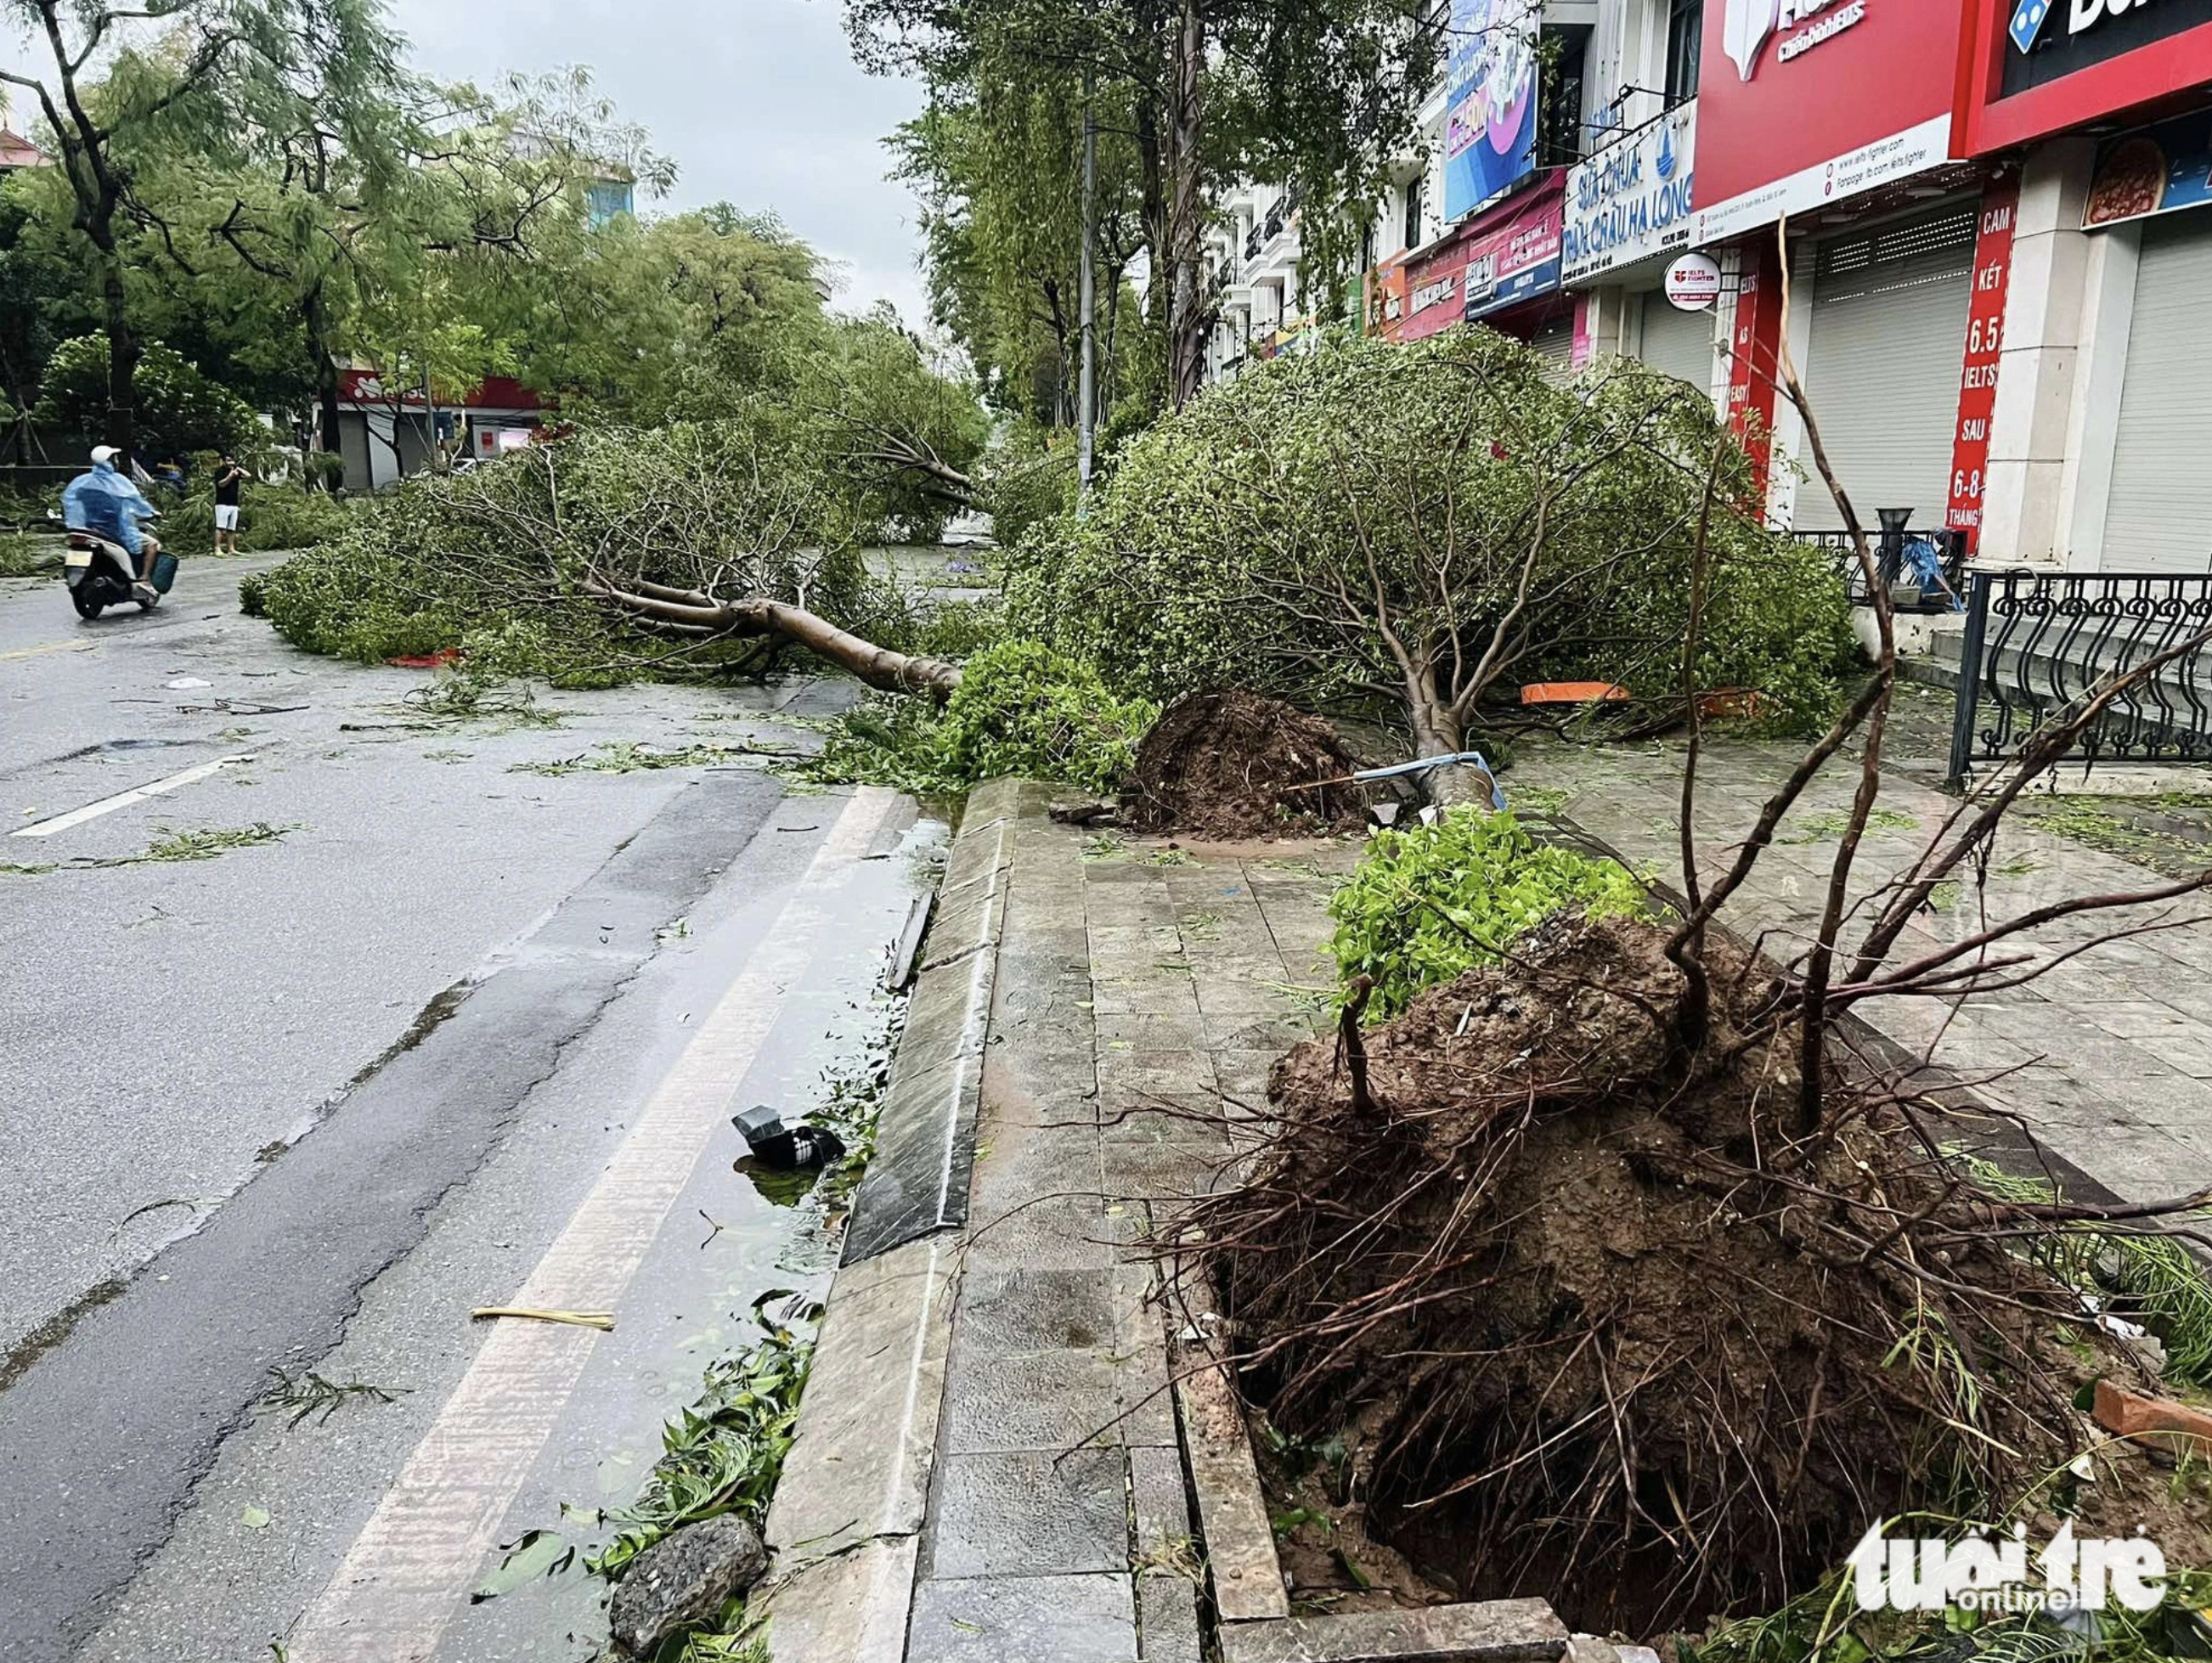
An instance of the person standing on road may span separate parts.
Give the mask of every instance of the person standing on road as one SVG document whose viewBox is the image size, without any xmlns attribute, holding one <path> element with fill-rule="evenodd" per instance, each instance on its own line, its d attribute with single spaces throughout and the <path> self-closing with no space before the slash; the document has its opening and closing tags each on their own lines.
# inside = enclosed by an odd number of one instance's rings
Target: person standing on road
<svg viewBox="0 0 2212 1663">
<path fill-rule="evenodd" d="M 221 455 L 215 476 L 216 553 L 240 553 L 240 540 L 242 486 L 247 476 L 246 470 L 227 452 Z"/>
<path fill-rule="evenodd" d="M 65 528 L 90 534 L 122 547 L 134 561 L 134 596 L 143 603 L 157 598 L 150 581 L 161 544 L 140 529 L 143 523 L 160 517 L 134 483 L 115 466 L 121 452 L 104 445 L 91 452 L 92 470 L 72 482 L 63 495 L 63 512 Z"/>
</svg>

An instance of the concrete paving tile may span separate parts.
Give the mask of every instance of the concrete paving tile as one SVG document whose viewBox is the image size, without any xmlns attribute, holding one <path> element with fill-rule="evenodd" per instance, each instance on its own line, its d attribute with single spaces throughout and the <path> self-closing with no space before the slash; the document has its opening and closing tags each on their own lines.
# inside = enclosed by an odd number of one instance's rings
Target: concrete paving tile
<svg viewBox="0 0 2212 1663">
<path fill-rule="evenodd" d="M 1226 1147 L 1230 1115 L 1218 1089 L 1209 1084 L 1201 1089 L 1169 1093 L 1111 1085 L 1101 1089 L 1098 1123 L 1102 1144 L 1173 1144 L 1217 1150 Z"/>
<path fill-rule="evenodd" d="M 1204 1049 L 1208 1042 L 1203 1022 L 1182 1014 L 1142 1013 L 1100 1015 L 1096 1020 L 1097 1042 L 1102 1049 L 1190 1053 Z"/>
<path fill-rule="evenodd" d="M 1102 1092 L 1110 1088 L 1166 1094 L 1177 1094 L 1210 1087 L 1212 1083 L 1211 1059 L 1205 1051 L 1194 1045 L 1187 1048 L 1116 1050 L 1103 1047 L 1097 1056 L 1097 1076 Z"/>
<path fill-rule="evenodd" d="M 2057 1153 L 2130 1202 L 2148 1203 L 2187 1194 L 2204 1184 L 2212 1159 L 2200 1155 L 2179 1138 L 2146 1128 L 2124 1138 L 2057 1126 L 2039 1136 Z"/>
<path fill-rule="evenodd" d="M 1091 1444 L 1119 1443 L 1122 1406 L 1121 1370 L 1113 1358 L 1103 1351 L 1067 1350 L 1007 1352 L 969 1344 L 964 1333 L 955 1342 L 943 1407 L 944 1448 L 951 1455 L 1023 1450 L 1057 1453 Z"/>
<path fill-rule="evenodd" d="M 1171 1572 L 1147 1572 L 1138 1577 L 1137 1592 L 1142 1663 L 1200 1663 L 1202 1652 L 1194 1584 L 1186 1577 Z"/>
<path fill-rule="evenodd" d="M 1312 1027 L 1297 1016 L 1279 1011 L 1265 1017 L 1209 1017 L 1206 1023 L 1206 1041 L 1208 1050 L 1239 1052 L 1283 1052 L 1314 1035 Z"/>
<path fill-rule="evenodd" d="M 2115 1037 L 2130 1041 L 2152 1040 L 2162 1042 L 2197 1033 L 2203 1027 L 2171 1005 L 2156 1000 L 2141 998 L 2100 1003 L 2069 1001 L 2069 1008 L 2075 1017 Z"/>
<path fill-rule="evenodd" d="M 1018 1270 L 1007 1272 L 970 1272 L 963 1279 L 959 1312 L 959 1338 L 963 1350 L 1015 1354 L 1052 1350 L 1093 1350 L 1104 1354 L 1117 1350 L 1116 1272 L 1108 1267 L 1076 1270 Z"/>
<path fill-rule="evenodd" d="M 1182 1460 L 1179 1449 L 1170 1448 L 1133 1448 L 1129 1453 L 1137 1563 L 1163 1567 L 1184 1556 L 1195 1557 L 1195 1543 Z"/>
<path fill-rule="evenodd" d="M 2212 1128 L 2212 1092 L 2203 1081 L 2179 1072 L 2110 1077 L 2082 1082 L 2085 1095 L 2109 1102 L 2135 1121 L 2170 1132 L 2178 1132 L 2185 1128 Z"/>
<path fill-rule="evenodd" d="M 1141 1200 L 1154 1205 L 1192 1200 L 1216 1192 L 1231 1157 L 1228 1150 L 1213 1150 L 1183 1143 L 1123 1141 L 1101 1144 L 1105 1192 L 1114 1200 Z"/>
<path fill-rule="evenodd" d="M 928 1580 L 916 1587 L 907 1659 L 911 1663 L 1133 1663 L 1139 1656 L 1133 1578 L 1126 1574 Z"/>
<path fill-rule="evenodd" d="M 1191 976 L 1163 974 L 1150 968 L 1127 975 L 1109 975 L 1095 971 L 1092 997 L 1095 1015 L 1101 1017 L 1131 1014 L 1157 1014 L 1196 1017 L 1200 1011 Z"/>
<path fill-rule="evenodd" d="M 1103 1178 L 1096 1131 L 1085 1125 L 1044 1126 L 1000 1123 L 979 1129 L 979 1146 L 970 1211 L 971 1225 L 981 1226 L 1038 1197 L 1064 1193 L 1094 1194 L 1103 1189 Z"/>
<path fill-rule="evenodd" d="M 1239 968 L 1231 973 L 1202 960 L 1198 962 L 1194 983 L 1198 1006 L 1211 1024 L 1224 1021 L 1235 1022 L 1274 1019 L 1295 1009 L 1292 999 L 1278 989 L 1290 982 L 1289 973 L 1279 959 L 1269 962 L 1264 970 Z"/>
<path fill-rule="evenodd" d="M 1001 1208 L 985 1208 L 980 1199 L 972 1211 L 965 1259 L 970 1271 L 1001 1269 L 1073 1269 L 1109 1266 L 1115 1258 L 1115 1235 L 1103 1198 L 1078 1194 L 1025 1200 Z"/>
<path fill-rule="evenodd" d="M 928 1578 L 1036 1577 L 1069 1573 L 1127 1571 L 1129 1565 L 1126 1456 L 1119 1448 L 1060 1452 L 1033 1450 L 947 1456 L 940 1461 L 933 1490 L 933 1514 L 923 1554 L 923 1575 Z"/>
</svg>

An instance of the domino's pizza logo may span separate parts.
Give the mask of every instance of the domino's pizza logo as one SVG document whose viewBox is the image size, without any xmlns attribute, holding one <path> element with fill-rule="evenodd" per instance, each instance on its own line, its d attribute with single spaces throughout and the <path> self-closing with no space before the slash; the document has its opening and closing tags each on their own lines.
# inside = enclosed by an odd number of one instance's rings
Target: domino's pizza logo
<svg viewBox="0 0 2212 1663">
<path fill-rule="evenodd" d="M 2026 54 L 2033 47 L 2052 7 L 2053 0 L 2021 0 L 2012 15 L 2008 27 L 2009 37 L 2021 52 Z"/>
</svg>

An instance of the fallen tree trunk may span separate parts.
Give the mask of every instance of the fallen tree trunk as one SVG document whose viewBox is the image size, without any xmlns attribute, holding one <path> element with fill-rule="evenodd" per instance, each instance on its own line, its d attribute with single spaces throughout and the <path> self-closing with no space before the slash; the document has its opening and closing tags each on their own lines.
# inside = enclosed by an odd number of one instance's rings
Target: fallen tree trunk
<svg viewBox="0 0 2212 1663">
<path fill-rule="evenodd" d="M 906 655 L 879 647 L 801 608 L 762 598 L 726 602 L 702 592 L 673 589 L 639 580 L 625 590 L 595 579 L 586 582 L 587 592 L 641 617 L 709 636 L 779 636 L 835 662 L 870 687 L 886 691 L 927 694 L 941 701 L 949 698 L 962 683 L 961 667 L 944 660 Z"/>
</svg>

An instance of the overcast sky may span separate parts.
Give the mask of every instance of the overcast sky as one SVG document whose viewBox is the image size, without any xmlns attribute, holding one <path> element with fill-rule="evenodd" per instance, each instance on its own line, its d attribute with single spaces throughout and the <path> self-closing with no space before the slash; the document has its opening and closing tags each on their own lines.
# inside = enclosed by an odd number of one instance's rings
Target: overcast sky
<svg viewBox="0 0 2212 1663">
<path fill-rule="evenodd" d="M 912 326 L 924 322 L 923 286 L 916 267 L 915 205 L 904 187 L 888 182 L 884 137 L 921 107 L 917 88 L 864 74 L 851 63 L 837 0 L 494 0 L 480 6 L 452 0 L 389 0 L 394 22 L 413 44 L 416 67 L 441 78 L 492 83 L 508 72 L 587 64 L 625 118 L 642 123 L 682 170 L 670 207 L 695 207 L 725 198 L 750 210 L 773 207 L 799 235 L 845 267 L 849 287 L 838 303 L 858 309 L 888 296 Z"/>
<path fill-rule="evenodd" d="M 773 207 L 794 231 L 843 267 L 847 288 L 837 304 L 857 310 L 890 297 L 912 327 L 925 322 L 923 285 L 916 267 L 915 203 L 905 188 L 888 182 L 884 137 L 921 107 L 918 88 L 862 74 L 850 61 L 838 0 L 388 0 L 393 21 L 412 43 L 415 66 L 439 78 L 493 85 L 507 74 L 587 64 L 625 118 L 643 124 L 682 171 L 669 207 L 681 209 L 726 199 L 750 210 Z M 0 60 L 25 61 L 21 44 L 0 32 Z"/>
</svg>

